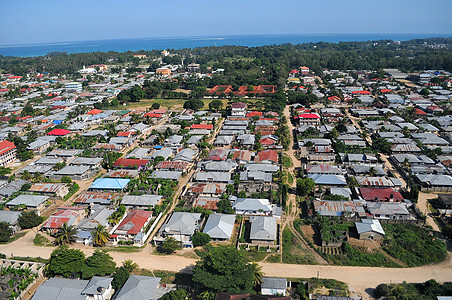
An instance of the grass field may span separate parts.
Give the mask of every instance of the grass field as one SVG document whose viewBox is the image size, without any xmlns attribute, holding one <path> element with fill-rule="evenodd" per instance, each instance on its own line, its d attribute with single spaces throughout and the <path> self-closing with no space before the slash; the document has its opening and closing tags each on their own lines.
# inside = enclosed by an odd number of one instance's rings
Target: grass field
<svg viewBox="0 0 452 300">
<path fill-rule="evenodd" d="M 120 110 L 125 109 L 134 109 L 143 110 L 151 107 L 153 103 L 159 103 L 161 109 L 174 110 L 182 110 L 184 102 L 188 100 L 184 99 L 162 99 L 144 99 L 139 102 L 133 102 L 129 103 L 125 106 L 116 107 L 111 109 L 116 109 Z M 201 99 L 204 103 L 203 111 L 209 109 L 209 103 L 215 99 Z M 226 107 L 231 99 L 217 99 L 223 101 L 223 108 L 227 108 Z M 256 99 L 246 99 L 248 103 L 253 103 L 257 101 Z"/>
</svg>

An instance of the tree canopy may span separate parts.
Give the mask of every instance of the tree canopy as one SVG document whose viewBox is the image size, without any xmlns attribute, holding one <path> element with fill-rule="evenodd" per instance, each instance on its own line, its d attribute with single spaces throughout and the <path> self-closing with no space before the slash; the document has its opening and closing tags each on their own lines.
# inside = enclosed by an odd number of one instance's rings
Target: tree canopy
<svg viewBox="0 0 452 300">
<path fill-rule="evenodd" d="M 242 252 L 233 247 L 228 245 L 228 246 L 209 247 L 208 251 L 201 254 L 201 260 L 197 262 L 193 270 L 193 281 L 200 285 L 201 289 L 217 292 L 246 293 L 252 293 L 254 286 L 254 276 L 257 271 L 255 266 L 248 261 Z"/>
</svg>

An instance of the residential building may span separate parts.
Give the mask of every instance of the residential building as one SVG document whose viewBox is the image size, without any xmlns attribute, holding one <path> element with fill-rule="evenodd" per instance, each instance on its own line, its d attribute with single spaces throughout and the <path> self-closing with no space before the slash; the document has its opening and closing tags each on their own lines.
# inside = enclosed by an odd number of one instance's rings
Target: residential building
<svg viewBox="0 0 452 300">
<path fill-rule="evenodd" d="M 214 240 L 228 240 L 231 238 L 234 227 L 236 216 L 234 215 L 222 214 L 218 214 L 214 213 L 210 214 L 208 219 L 202 232 L 208 234 Z"/>
<path fill-rule="evenodd" d="M 16 160 L 16 147 L 13 143 L 6 140 L 4 140 L 0 142 L 0 166 L 7 166 L 12 163 Z"/>
</svg>

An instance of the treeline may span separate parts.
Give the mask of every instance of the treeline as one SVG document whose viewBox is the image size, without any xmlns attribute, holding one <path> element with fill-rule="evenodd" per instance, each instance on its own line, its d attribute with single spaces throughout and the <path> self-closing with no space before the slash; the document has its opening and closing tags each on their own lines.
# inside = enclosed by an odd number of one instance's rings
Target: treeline
<svg viewBox="0 0 452 300">
<path fill-rule="evenodd" d="M 398 68 L 404 71 L 410 71 L 426 69 L 441 69 L 452 71 L 452 52 L 450 48 L 452 44 L 452 38 L 440 38 L 436 39 L 420 39 L 396 43 L 390 40 L 386 40 L 362 42 L 351 42 L 329 43 L 322 42 L 301 44 L 287 44 L 256 47 L 230 46 L 196 48 L 192 49 L 172 50 L 177 56 L 164 58 L 164 63 L 179 63 L 181 56 L 186 64 L 193 62 L 201 63 L 201 68 L 206 68 L 209 64 L 213 69 L 220 68 L 225 69 L 225 73 L 238 84 L 262 84 L 274 82 L 278 77 L 278 72 L 285 72 L 289 69 L 305 65 L 309 67 L 318 74 L 323 68 L 344 70 L 351 69 L 361 70 L 365 69 L 374 70 L 385 68 Z M 69 54 L 62 52 L 50 53 L 46 56 L 32 57 L 6 57 L 0 56 L 0 65 L 3 70 L 18 75 L 24 75 L 30 68 L 40 72 L 46 71 L 52 73 L 74 73 L 85 65 L 108 63 L 133 63 L 137 65 L 140 60 L 132 56 L 135 52 L 130 51 L 121 53 L 111 51 L 107 52 L 79 53 Z M 157 57 L 161 51 L 138 51 L 151 57 Z M 445 44 L 446 48 L 436 49 L 426 46 L 424 42 L 431 44 Z"/>
</svg>

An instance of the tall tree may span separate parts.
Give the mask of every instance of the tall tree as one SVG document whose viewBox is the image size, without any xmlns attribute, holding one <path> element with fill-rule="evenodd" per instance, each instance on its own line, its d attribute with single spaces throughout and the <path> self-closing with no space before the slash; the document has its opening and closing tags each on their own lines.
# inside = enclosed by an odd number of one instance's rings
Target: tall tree
<svg viewBox="0 0 452 300">
<path fill-rule="evenodd" d="M 59 228 L 58 232 L 56 234 L 55 244 L 60 245 L 64 245 L 72 243 L 75 239 L 76 230 L 74 226 L 72 225 L 68 225 L 67 223 L 63 223 Z"/>
<path fill-rule="evenodd" d="M 201 260 L 197 262 L 193 270 L 193 281 L 199 285 L 202 290 L 207 290 L 217 292 L 244 293 L 253 293 L 254 282 L 256 267 L 248 261 L 242 252 L 231 246 L 219 246 L 217 247 L 211 247 L 208 252 L 202 253 Z"/>
<path fill-rule="evenodd" d="M 93 241 L 94 246 L 101 246 L 99 247 L 105 246 L 105 245 L 108 241 L 110 239 L 110 235 L 106 229 L 106 227 L 99 224 L 96 228 L 92 233 Z"/>
</svg>

